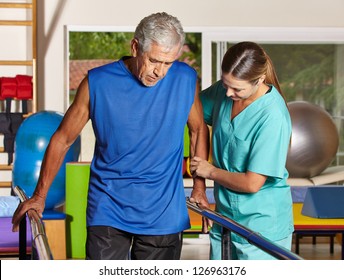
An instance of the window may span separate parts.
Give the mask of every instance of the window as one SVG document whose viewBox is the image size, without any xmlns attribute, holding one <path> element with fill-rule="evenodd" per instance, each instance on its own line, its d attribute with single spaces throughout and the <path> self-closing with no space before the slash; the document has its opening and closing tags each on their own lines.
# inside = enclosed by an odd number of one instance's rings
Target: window
<svg viewBox="0 0 344 280">
<path fill-rule="evenodd" d="M 340 136 L 340 141 L 336 164 L 344 164 L 344 111 L 344 29 L 336 28 L 316 28 L 312 29 L 296 28 L 224 28 L 220 30 L 203 32 L 203 63 L 202 68 L 203 78 L 201 87 L 205 88 L 220 78 L 222 58 L 229 46 L 241 41 L 254 41 L 260 44 L 270 56 L 274 64 L 284 94 L 288 101 L 303 100 L 320 106 L 331 114 L 337 126 Z"/>
<path fill-rule="evenodd" d="M 203 28 L 197 27 L 195 28 L 185 28 L 189 50 L 180 58 L 195 67 L 199 74 L 202 88 L 204 89 L 220 78 L 220 66 L 222 57 L 230 45 L 240 41 L 253 41 L 261 44 L 273 60 L 282 88 L 288 101 L 303 100 L 317 104 L 327 110 L 334 118 L 340 134 L 340 144 L 337 161 L 338 164 L 344 164 L 344 116 L 344 28 L 292 28 L 226 27 L 215 27 Z M 120 40 L 131 37 L 134 27 L 84 26 L 67 26 L 65 30 L 66 40 L 66 109 L 70 104 L 70 95 L 73 99 L 73 88 L 70 92 L 70 69 L 72 53 L 70 46 L 70 39 L 73 33 L 80 33 L 93 32 L 96 39 L 99 32 L 116 33 L 115 37 Z M 100 57 L 98 53 L 96 59 L 117 59 L 124 53 L 118 52 L 118 55 Z M 81 48 L 85 46 L 92 47 L 83 41 Z"/>
</svg>

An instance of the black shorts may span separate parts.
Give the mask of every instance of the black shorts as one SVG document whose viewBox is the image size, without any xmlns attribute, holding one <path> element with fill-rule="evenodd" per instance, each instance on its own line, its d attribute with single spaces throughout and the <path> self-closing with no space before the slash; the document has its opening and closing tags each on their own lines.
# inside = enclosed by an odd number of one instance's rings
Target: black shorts
<svg viewBox="0 0 344 280">
<path fill-rule="evenodd" d="M 179 260 L 181 255 L 182 243 L 182 233 L 171 234 L 167 235 L 139 235 L 130 233 L 107 226 L 93 226 L 87 228 L 86 253 L 86 259 L 95 260 L 123 260 L 127 259 L 138 260 Z"/>
</svg>

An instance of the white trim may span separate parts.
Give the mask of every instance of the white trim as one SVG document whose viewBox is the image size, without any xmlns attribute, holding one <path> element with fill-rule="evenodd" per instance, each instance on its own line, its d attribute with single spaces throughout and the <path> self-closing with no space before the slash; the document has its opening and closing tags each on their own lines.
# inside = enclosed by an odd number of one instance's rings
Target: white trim
<svg viewBox="0 0 344 280">
<path fill-rule="evenodd" d="M 234 41 L 242 41 L 247 40 L 261 42 L 285 42 L 285 41 L 297 43 L 303 42 L 320 43 L 331 42 L 336 43 L 340 43 L 344 42 L 344 28 L 313 28 L 297 27 L 293 28 L 279 27 L 219 27 L 215 28 L 208 28 L 202 32 L 209 39 L 215 41 L 219 40 Z"/>
<path fill-rule="evenodd" d="M 68 26 L 64 26 L 64 111 L 66 112 L 69 106 L 69 87 L 70 89 L 69 80 L 69 31 Z"/>
<path fill-rule="evenodd" d="M 69 32 L 133 32 L 135 31 L 135 27 L 131 26 L 113 26 L 93 25 L 66 25 L 65 27 L 68 33 Z"/>
</svg>

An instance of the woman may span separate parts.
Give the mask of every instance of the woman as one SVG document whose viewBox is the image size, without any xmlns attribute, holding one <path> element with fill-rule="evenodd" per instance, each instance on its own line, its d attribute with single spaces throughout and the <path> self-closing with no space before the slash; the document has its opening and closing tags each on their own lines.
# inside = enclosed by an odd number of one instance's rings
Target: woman
<svg viewBox="0 0 344 280">
<path fill-rule="evenodd" d="M 290 250 L 293 230 L 292 201 L 290 187 L 287 183 L 288 172 L 285 167 L 287 155 L 291 134 L 291 120 L 285 100 L 282 94 L 272 62 L 264 50 L 254 42 L 241 42 L 228 49 L 222 61 L 222 79 L 201 93 L 205 122 L 212 127 L 212 152 L 213 165 L 198 157 L 194 157 L 191 161 L 190 169 L 193 175 L 209 179 L 214 181 L 214 194 L 216 202 L 216 211 L 232 219 L 278 244 Z M 244 238 L 232 233 L 232 259 L 246 260 L 271 259 L 275 258 L 255 246 L 248 243 Z M 221 227 L 215 223 L 210 231 L 211 248 L 210 253 L 211 259 L 221 259 Z"/>
</svg>

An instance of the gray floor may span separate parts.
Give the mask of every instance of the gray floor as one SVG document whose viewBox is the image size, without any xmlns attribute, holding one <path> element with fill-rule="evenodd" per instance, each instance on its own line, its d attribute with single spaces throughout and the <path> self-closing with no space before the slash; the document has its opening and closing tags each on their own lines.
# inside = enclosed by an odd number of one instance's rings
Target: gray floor
<svg viewBox="0 0 344 280">
<path fill-rule="evenodd" d="M 330 251 L 329 240 L 325 237 L 317 238 L 317 242 L 314 246 L 311 241 L 311 237 L 303 237 L 300 246 L 300 251 L 299 255 L 303 258 L 307 260 L 341 260 L 341 247 L 339 243 L 335 241 L 334 248 L 334 253 L 330 255 Z M 184 238 L 183 248 L 182 253 L 181 260 L 205 260 L 209 259 L 209 242 L 208 235 L 200 235 L 200 238 Z M 294 244 L 292 250 L 294 250 L 295 248 Z"/>
<path fill-rule="evenodd" d="M 336 241 L 334 245 L 334 253 L 330 255 L 330 250 L 329 241 L 326 237 L 322 237 L 318 239 L 317 244 L 313 245 L 312 242 L 311 237 L 303 237 L 300 243 L 300 251 L 299 255 L 306 260 L 341 260 L 341 248 L 340 244 Z M 199 238 L 184 238 L 183 248 L 181 258 L 183 260 L 209 260 L 209 242 L 208 235 L 204 235 L 200 235 Z M 17 259 L 15 256 L 14 258 L 2 257 L 0 254 L 0 259 Z M 296 250 L 294 244 L 292 250 Z"/>
</svg>

